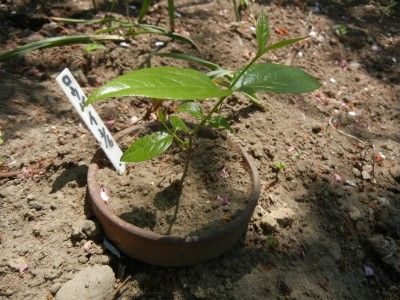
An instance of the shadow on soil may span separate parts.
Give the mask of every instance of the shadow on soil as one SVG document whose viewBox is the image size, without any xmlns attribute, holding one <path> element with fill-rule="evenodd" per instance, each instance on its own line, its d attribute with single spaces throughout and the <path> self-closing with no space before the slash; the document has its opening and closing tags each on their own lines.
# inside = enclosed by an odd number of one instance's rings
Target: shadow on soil
<svg viewBox="0 0 400 300">
<path fill-rule="evenodd" d="M 383 1 L 331 0 L 326 0 L 316 1 L 310 0 L 302 1 L 282 0 L 268 1 L 258 0 L 260 4 L 267 5 L 273 3 L 285 6 L 296 6 L 308 12 L 312 11 L 316 14 L 327 15 L 336 25 L 341 26 L 342 30 L 338 35 L 338 40 L 344 47 L 344 59 L 352 59 L 357 61 L 362 64 L 364 68 L 368 73 L 376 78 L 386 82 L 396 84 L 400 83 L 400 68 L 399 64 L 394 62 L 394 59 L 398 62 L 400 58 L 398 50 L 400 43 L 385 44 L 383 40 L 400 35 L 400 1 L 396 0 Z M 375 51 L 373 47 L 378 46 Z M 336 59 L 340 60 L 342 58 L 338 57 Z"/>
<path fill-rule="evenodd" d="M 52 189 L 49 194 L 55 193 L 65 187 L 68 183 L 73 182 L 75 182 L 79 187 L 83 187 L 87 184 L 87 180 L 86 176 L 87 176 L 88 167 L 85 165 L 77 165 L 73 163 L 69 163 L 62 172 L 54 181 L 52 185 Z"/>
<path fill-rule="evenodd" d="M 393 207 L 399 206 L 397 194 L 389 190 L 385 191 L 373 188 L 367 191 L 362 191 L 358 188 L 336 184 L 325 179 L 311 180 L 312 175 L 305 183 L 307 193 L 296 199 L 299 205 L 298 216 L 294 216 L 293 224 L 267 236 L 262 231 L 254 222 L 250 225 L 247 235 L 229 251 L 218 258 L 197 266 L 182 268 L 169 268 L 152 266 L 124 257 L 120 262 L 128 267 L 125 276 L 134 275 L 134 280 L 129 283 L 122 294 L 130 299 L 175 299 L 178 294 L 184 299 L 202 298 L 241 297 L 248 299 L 291 296 L 298 297 L 330 297 L 364 299 L 376 296 L 378 286 L 383 289 L 389 289 L 391 279 L 396 281 L 400 280 L 379 258 L 373 255 L 366 241 L 369 237 L 364 233 L 369 232 L 381 233 L 380 228 L 369 228 L 370 224 L 366 207 L 373 205 L 372 199 L 379 196 L 387 198 Z M 360 208 L 361 216 L 359 220 L 349 219 L 349 209 L 352 205 Z M 379 276 L 370 276 L 366 278 L 362 271 L 364 264 L 371 266 Z M 255 282 L 263 282 L 263 286 L 254 286 Z M 386 270 L 382 275 L 379 268 Z M 256 288 L 257 294 L 251 294 Z"/>
<path fill-rule="evenodd" d="M 205 232 L 209 232 L 226 223 L 225 218 L 229 219 L 237 215 L 245 207 L 251 192 L 251 178 L 250 169 L 243 160 L 237 142 L 227 136 L 226 132 L 221 132 L 208 128 L 203 128 L 198 132 L 200 141 L 196 139 L 195 146 L 190 158 L 188 174 L 184 182 L 184 187 L 190 179 L 192 185 L 198 186 L 199 189 L 205 190 L 207 196 L 202 196 L 202 199 L 209 199 L 210 207 L 224 217 L 217 220 L 211 220 L 211 222 L 196 230 L 188 228 L 188 235 L 200 235 Z M 155 212 L 164 213 L 167 219 L 168 228 L 162 234 L 169 234 L 173 228 L 179 212 L 182 193 L 179 180 L 174 180 L 166 186 L 160 187 L 163 180 L 157 185 L 158 191 L 155 196 L 151 207 L 141 208 L 134 206 L 126 207 L 127 212 L 117 215 L 122 219 L 136 226 L 153 229 L 156 224 Z M 246 175 L 240 177 L 240 186 L 236 186 L 232 181 L 223 179 L 219 174 L 224 167 L 231 172 L 242 172 L 247 169 Z M 174 158 L 173 165 L 177 165 L 183 168 L 186 154 L 176 147 L 171 147 L 166 153 Z M 108 160 L 103 157 L 98 162 L 106 168 L 112 168 Z M 140 128 L 133 136 L 148 134 L 150 129 Z M 153 131 L 161 130 L 161 125 L 154 122 L 151 125 Z M 230 207 L 229 202 L 237 203 L 234 209 Z M 229 200 L 223 200 L 224 194 L 229 195 Z M 54 182 L 53 189 L 62 184 Z M 68 180 L 63 176 L 59 176 L 60 180 Z M 233 154 L 228 155 L 228 148 Z M 220 192 L 221 199 L 216 198 Z M 197 196 L 189 194 L 185 197 Z M 92 214 L 88 211 L 88 218 Z M 124 141 L 120 141 L 122 146 Z"/>
<path fill-rule="evenodd" d="M 0 73 L 0 126 L 4 129 L 5 140 L 17 138 L 20 134 L 28 128 L 36 127 L 39 124 L 46 124 L 50 125 L 55 123 L 55 121 L 65 118 L 76 118 L 70 109 L 64 109 L 66 103 L 60 104 L 59 98 L 52 96 L 51 92 L 40 84 L 29 81 L 7 73 Z"/>
</svg>

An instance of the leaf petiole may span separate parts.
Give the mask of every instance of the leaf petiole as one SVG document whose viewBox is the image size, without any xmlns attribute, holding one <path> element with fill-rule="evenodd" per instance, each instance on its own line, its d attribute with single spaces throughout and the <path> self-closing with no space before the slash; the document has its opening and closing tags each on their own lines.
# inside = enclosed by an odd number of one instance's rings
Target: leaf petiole
<svg viewBox="0 0 400 300">
<path fill-rule="evenodd" d="M 175 131 L 171 130 L 167 124 L 166 123 L 164 119 L 159 117 L 160 118 L 158 118 L 161 123 L 168 132 L 177 142 L 181 144 L 182 148 L 186 150 L 188 145 L 188 142 L 183 140 L 178 136 L 177 135 Z M 159 110 L 157 113 L 158 116 L 160 116 Z"/>
</svg>

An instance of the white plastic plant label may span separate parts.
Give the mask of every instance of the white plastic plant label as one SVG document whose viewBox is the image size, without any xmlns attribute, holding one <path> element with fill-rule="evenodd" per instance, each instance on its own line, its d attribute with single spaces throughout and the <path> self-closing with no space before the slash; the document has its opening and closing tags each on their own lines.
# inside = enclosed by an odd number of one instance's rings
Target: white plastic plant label
<svg viewBox="0 0 400 300">
<path fill-rule="evenodd" d="M 120 159 L 122 155 L 122 151 L 97 113 L 92 105 L 84 106 L 84 104 L 87 98 L 81 88 L 72 75 L 68 68 L 66 68 L 58 75 L 56 79 L 58 83 L 75 109 L 76 109 L 82 119 L 96 139 L 118 173 L 122 175 L 125 171 L 125 163 L 121 162 Z"/>
</svg>

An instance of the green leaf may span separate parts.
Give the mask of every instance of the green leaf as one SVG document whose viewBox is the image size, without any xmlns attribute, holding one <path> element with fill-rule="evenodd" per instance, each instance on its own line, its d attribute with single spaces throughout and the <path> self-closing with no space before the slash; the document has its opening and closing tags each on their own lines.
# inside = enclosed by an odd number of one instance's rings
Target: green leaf
<svg viewBox="0 0 400 300">
<path fill-rule="evenodd" d="M 287 165 L 283 162 L 282 161 L 278 161 L 278 162 L 274 164 L 274 169 L 278 172 L 282 171 L 282 170 L 286 169 Z"/>
<path fill-rule="evenodd" d="M 224 117 L 219 115 L 220 116 L 217 116 L 211 117 L 208 123 L 211 127 L 219 129 L 225 129 L 231 131 L 232 131 L 232 129 L 228 122 Z"/>
<path fill-rule="evenodd" d="M 70 18 L 54 17 L 50 17 L 51 20 L 56 22 L 60 22 L 70 24 L 90 24 L 101 23 L 103 22 L 103 18 L 99 19 L 78 19 Z"/>
<path fill-rule="evenodd" d="M 159 155 L 164 152 L 169 148 L 173 141 L 173 137 L 168 133 L 159 131 L 146 136 L 140 138 L 133 142 L 127 150 L 122 154 L 121 160 L 125 162 L 139 162 L 149 160 Z"/>
<path fill-rule="evenodd" d="M 2 132 L 0 130 L 0 145 L 4 143 Z"/>
<path fill-rule="evenodd" d="M 134 71 L 118 77 L 95 91 L 88 97 L 87 104 L 112 97 L 133 96 L 141 96 L 150 97 L 158 99 L 183 100 L 201 100 L 209 98 L 214 98 L 227 96 L 231 94 L 232 90 L 225 90 L 221 89 L 216 85 L 204 74 L 195 70 L 175 67 L 156 67 L 154 68 L 147 68 Z"/>
<path fill-rule="evenodd" d="M 94 41 L 124 41 L 126 38 L 116 35 L 78 35 L 76 36 L 62 36 L 43 39 L 35 42 L 30 43 L 6 52 L 0 53 L 0 62 L 8 60 L 13 58 L 19 55 L 22 55 L 36 50 L 48 48 L 65 45 L 80 43 L 90 43 Z"/>
<path fill-rule="evenodd" d="M 308 38 L 308 36 L 304 37 L 299 38 L 282 40 L 264 49 L 262 53 L 264 54 L 265 53 L 269 51 L 285 47 L 293 44 L 304 39 Z"/>
<path fill-rule="evenodd" d="M 197 63 L 204 66 L 209 68 L 212 70 L 217 70 L 221 68 L 216 64 L 198 57 L 186 54 L 177 53 L 173 52 L 153 52 L 149 55 L 154 56 L 165 57 L 169 57 L 173 58 L 187 61 Z"/>
<path fill-rule="evenodd" d="M 175 115 L 171 115 L 170 118 L 170 122 L 173 128 L 174 132 L 178 131 L 182 131 L 188 133 L 190 132 L 190 130 L 189 128 L 181 118 Z"/>
<path fill-rule="evenodd" d="M 216 69 L 218 70 L 211 71 L 205 74 L 209 77 L 209 78 L 214 79 L 222 77 L 228 76 L 233 73 L 231 72 L 233 71 L 222 69 Z"/>
<path fill-rule="evenodd" d="M 202 119 L 204 115 L 201 107 L 198 103 L 192 102 L 184 102 L 177 107 L 177 111 L 179 112 L 183 112 L 188 113 L 195 118 L 200 119 Z"/>
<path fill-rule="evenodd" d="M 152 0 L 144 0 L 141 2 L 143 2 L 139 12 L 138 19 L 139 22 L 141 22 L 141 21 L 147 13 L 150 7 L 151 1 Z"/>
<path fill-rule="evenodd" d="M 167 115 L 163 108 L 159 108 L 157 111 L 158 120 L 162 123 L 166 121 L 167 119 Z"/>
<path fill-rule="evenodd" d="M 175 7 L 174 0 L 168 0 L 167 3 L 168 6 L 167 6 L 169 18 L 170 26 L 170 31 L 173 32 L 175 31 Z"/>
<path fill-rule="evenodd" d="M 269 36 L 269 31 L 268 20 L 266 16 L 265 16 L 263 12 L 261 12 L 257 19 L 256 30 L 256 38 L 258 46 L 258 53 L 262 53 L 265 48 L 266 43 L 268 42 Z"/>
<path fill-rule="evenodd" d="M 299 94 L 313 91 L 317 89 L 321 86 L 320 82 L 315 78 L 304 71 L 295 67 L 278 64 L 266 63 L 268 64 L 254 64 L 247 70 L 243 74 L 237 81 L 232 89 L 251 94 L 262 92 L 270 92 L 286 94 Z"/>
<path fill-rule="evenodd" d="M 189 38 L 186 37 L 173 32 L 171 32 L 166 29 L 162 27 L 148 24 L 142 24 L 138 23 L 140 24 L 135 24 L 134 27 L 137 28 L 141 29 L 143 31 L 139 31 L 132 33 L 133 36 L 137 35 L 148 34 L 152 34 L 166 36 L 172 39 L 180 41 L 192 45 L 195 49 L 199 50 L 199 48 L 195 42 Z"/>
<path fill-rule="evenodd" d="M 85 49 L 87 52 L 91 52 L 95 51 L 99 49 L 103 49 L 107 48 L 102 44 L 98 43 L 94 43 L 87 45 L 85 48 Z"/>
</svg>

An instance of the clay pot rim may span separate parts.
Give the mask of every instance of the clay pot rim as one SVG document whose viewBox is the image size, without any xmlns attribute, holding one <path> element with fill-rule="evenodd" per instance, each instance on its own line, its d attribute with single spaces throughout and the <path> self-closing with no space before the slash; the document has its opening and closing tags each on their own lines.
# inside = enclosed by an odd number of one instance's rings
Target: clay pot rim
<svg viewBox="0 0 400 300">
<path fill-rule="evenodd" d="M 190 235 L 184 236 L 164 235 L 142 228 L 127 222 L 117 216 L 100 197 L 101 188 L 95 176 L 99 170 L 104 154 L 100 147 L 98 148 L 89 166 L 87 175 L 88 189 L 92 202 L 101 213 L 113 223 L 122 229 L 127 231 L 134 235 L 147 239 L 157 241 L 162 241 L 168 243 L 184 243 L 197 242 L 217 239 L 227 234 L 248 220 L 251 216 L 257 203 L 260 193 L 260 179 L 258 171 L 251 158 L 241 146 L 235 141 L 247 167 L 246 170 L 250 173 L 251 179 L 251 192 L 248 198 L 248 202 L 244 210 L 239 213 L 235 218 L 226 224 L 210 232 L 203 233 L 200 235 Z M 115 134 L 114 138 L 117 140 L 128 134 L 145 127 L 155 127 L 160 125 L 156 122 L 152 122 L 133 126 L 125 129 Z"/>
</svg>

